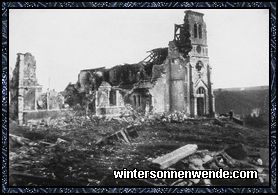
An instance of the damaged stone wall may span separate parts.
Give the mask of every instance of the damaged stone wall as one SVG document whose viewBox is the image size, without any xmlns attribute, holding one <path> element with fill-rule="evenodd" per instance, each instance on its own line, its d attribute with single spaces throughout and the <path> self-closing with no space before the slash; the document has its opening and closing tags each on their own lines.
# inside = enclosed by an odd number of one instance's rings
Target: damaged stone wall
<svg viewBox="0 0 278 195">
<path fill-rule="evenodd" d="M 35 99 L 36 93 L 36 88 L 27 88 L 23 91 L 24 103 L 24 110 L 35 110 L 36 108 L 36 97 Z"/>
<path fill-rule="evenodd" d="M 152 101 L 155 112 L 163 112 L 182 111 L 186 112 L 190 114 L 188 96 L 189 98 L 188 90 L 189 86 L 188 85 L 188 75 L 187 64 L 188 60 L 183 57 L 183 54 L 180 53 L 176 45 L 173 41 L 169 43 L 168 55 L 163 65 L 158 66 L 154 66 L 153 73 L 154 73 L 153 77 L 154 85 L 152 89 L 149 90 L 152 95 Z"/>
<path fill-rule="evenodd" d="M 132 91 L 132 93 L 128 96 L 128 100 L 126 100 L 126 103 L 128 103 L 132 105 L 135 110 L 142 112 L 147 113 L 151 112 L 153 108 L 152 103 L 152 96 L 149 91 L 148 88 L 137 88 Z"/>
<path fill-rule="evenodd" d="M 206 25 L 203 19 L 203 14 L 191 11 L 186 11 L 183 24 L 179 25 L 175 25 L 175 31 L 174 40 L 169 42 L 169 48 L 159 48 L 151 50 L 149 55 L 142 61 L 136 64 L 130 64 L 118 65 L 108 69 L 103 68 L 97 69 L 85 70 L 80 72 L 78 81 L 75 87 L 76 93 L 90 93 L 94 92 L 97 96 L 95 105 L 92 109 L 98 110 L 96 114 L 110 114 L 120 112 L 120 109 L 117 110 L 113 102 L 113 112 L 109 101 L 112 96 L 110 93 L 112 88 L 117 88 L 124 105 L 130 104 L 136 109 L 140 110 L 158 112 L 167 112 L 180 111 L 192 117 L 199 116 L 213 116 L 214 112 L 214 98 L 212 92 L 211 73 L 211 69 L 208 58 L 207 42 Z"/>
<path fill-rule="evenodd" d="M 187 94 L 187 90 L 188 86 L 185 84 L 187 84 L 188 76 L 186 65 L 188 60 L 183 58 L 183 57 L 178 51 L 176 47 L 173 42 L 170 42 L 169 45 L 168 66 L 166 66 L 166 72 L 168 76 L 168 82 L 170 101 L 169 99 L 170 105 L 169 111 L 176 111 L 174 110 L 188 112 L 187 105 L 189 105 L 189 103 L 186 98 L 188 96 Z"/>
<path fill-rule="evenodd" d="M 169 109 L 169 97 L 165 94 L 169 94 L 166 92 L 170 89 L 166 88 L 166 75 L 164 72 L 160 77 L 155 80 L 155 84 L 149 91 L 152 97 L 152 102 L 153 112 L 156 113 L 162 113 Z"/>
<path fill-rule="evenodd" d="M 96 115 L 100 116 L 103 115 L 120 115 L 120 113 L 124 111 L 125 107 L 123 103 L 123 97 L 121 93 L 120 93 L 118 89 L 114 89 L 110 84 L 104 81 L 103 81 L 98 89 L 96 93 L 96 99 L 95 97 L 96 104 L 95 102 Z"/>
<path fill-rule="evenodd" d="M 21 54 L 23 53 L 17 53 L 17 61 L 13 73 L 10 90 L 11 96 L 10 111 L 13 119 L 18 119 L 20 125 L 23 123 L 23 112 L 27 110 L 36 110 L 36 104 L 37 98 L 41 92 L 42 88 L 43 87 L 38 84 L 36 76 L 36 62 L 34 57 L 29 53 Z"/>
<path fill-rule="evenodd" d="M 93 103 L 89 107 L 92 113 L 96 113 L 97 115 L 110 113 L 111 114 L 118 114 L 122 111 L 122 107 L 126 104 L 131 104 L 134 109 L 151 111 L 151 99 L 149 93 L 146 89 L 150 87 L 152 75 L 152 68 L 155 63 L 163 63 L 166 57 L 168 51 L 167 48 L 159 48 L 157 49 L 151 50 L 149 56 L 144 60 L 136 64 L 130 64 L 118 65 L 108 69 L 103 67 L 94 69 L 81 70 L 78 76 L 78 80 L 76 84 L 69 84 L 66 88 L 63 93 L 65 97 L 65 103 L 72 107 L 77 104 L 78 104 L 85 108 L 88 104 L 85 102 L 91 101 L 86 98 L 86 94 L 94 93 L 97 95 L 92 98 L 91 99 Z M 117 107 L 113 106 L 113 108 L 109 105 L 108 99 L 113 96 L 108 96 L 107 88 L 111 93 L 111 89 L 116 89 Z M 98 105 L 100 100 L 104 105 Z M 103 84 L 104 84 L 111 87 L 104 87 Z M 138 100 L 134 101 L 134 95 Z M 98 99 L 94 99 L 98 95 Z M 101 101 L 99 98 L 102 97 Z M 110 111 L 108 111 L 108 106 Z"/>
<path fill-rule="evenodd" d="M 46 93 L 42 93 L 42 86 L 38 84 L 36 76 L 36 61 L 34 57 L 31 53 L 27 53 L 23 54 L 18 52 L 17 57 L 17 61 L 13 73 L 9 89 L 11 98 L 10 105 L 10 115 L 12 120 L 18 120 L 18 122 L 21 126 L 26 121 L 26 117 L 28 118 L 31 113 L 37 113 L 45 109 L 47 110 L 52 109 L 60 109 L 64 103 L 62 95 L 52 90 Z"/>
<path fill-rule="evenodd" d="M 12 74 L 12 76 L 10 75 L 9 74 L 10 78 L 9 88 L 10 94 L 9 92 L 10 96 L 9 109 L 10 118 L 14 120 L 18 118 L 18 95 L 19 79 L 19 59 L 17 59 L 17 62 Z M 16 57 L 19 58 L 19 57 L 20 56 Z"/>
</svg>

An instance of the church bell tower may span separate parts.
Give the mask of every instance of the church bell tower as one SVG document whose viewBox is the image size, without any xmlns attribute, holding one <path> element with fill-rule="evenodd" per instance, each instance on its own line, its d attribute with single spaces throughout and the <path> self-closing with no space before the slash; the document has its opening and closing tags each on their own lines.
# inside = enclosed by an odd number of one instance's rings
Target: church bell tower
<svg viewBox="0 0 278 195">
<path fill-rule="evenodd" d="M 191 109 L 195 116 L 214 116 L 214 100 L 212 88 L 211 77 L 211 68 L 209 64 L 208 50 L 207 39 L 207 33 L 206 24 L 204 20 L 204 15 L 205 14 L 193 11 L 189 10 L 185 11 L 184 22 L 188 27 L 188 31 L 190 35 L 190 39 L 192 47 L 191 51 L 188 54 L 189 61 L 191 68 L 192 77 L 191 84 L 191 103 L 192 101 Z"/>
</svg>

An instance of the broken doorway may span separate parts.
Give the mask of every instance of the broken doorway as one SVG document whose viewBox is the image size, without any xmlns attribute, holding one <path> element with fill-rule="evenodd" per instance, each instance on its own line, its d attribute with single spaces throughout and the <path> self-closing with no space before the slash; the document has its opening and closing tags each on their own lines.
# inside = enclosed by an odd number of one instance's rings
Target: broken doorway
<svg viewBox="0 0 278 195">
<path fill-rule="evenodd" d="M 204 114 L 204 108 L 205 110 L 204 102 L 204 98 L 202 97 L 198 97 L 197 100 L 197 115 L 199 116 L 203 116 Z"/>
</svg>

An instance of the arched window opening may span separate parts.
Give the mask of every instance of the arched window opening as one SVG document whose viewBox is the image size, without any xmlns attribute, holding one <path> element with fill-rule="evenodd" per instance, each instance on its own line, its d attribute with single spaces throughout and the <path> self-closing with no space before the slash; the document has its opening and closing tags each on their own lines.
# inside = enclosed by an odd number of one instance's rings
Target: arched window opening
<svg viewBox="0 0 278 195">
<path fill-rule="evenodd" d="M 202 27 L 201 23 L 198 27 L 199 38 L 201 39 L 202 37 Z"/>
<path fill-rule="evenodd" d="M 197 91 L 197 94 L 205 94 L 205 89 L 203 87 L 199 87 Z"/>
<path fill-rule="evenodd" d="M 139 94 L 138 97 L 138 106 L 141 106 L 141 98 Z"/>
<path fill-rule="evenodd" d="M 194 38 L 197 38 L 197 24 L 194 24 Z"/>
<path fill-rule="evenodd" d="M 134 94 L 133 97 L 134 106 L 137 106 L 136 100 L 136 96 Z"/>
<path fill-rule="evenodd" d="M 109 97 L 110 106 L 115 106 L 116 104 L 116 91 L 112 89 L 111 90 L 109 96 Z"/>
</svg>

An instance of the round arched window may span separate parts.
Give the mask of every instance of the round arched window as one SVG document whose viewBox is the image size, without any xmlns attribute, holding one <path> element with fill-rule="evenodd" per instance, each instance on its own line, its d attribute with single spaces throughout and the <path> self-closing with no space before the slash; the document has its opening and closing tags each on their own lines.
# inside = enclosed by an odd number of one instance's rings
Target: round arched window
<svg viewBox="0 0 278 195">
<path fill-rule="evenodd" d="M 205 89 L 203 87 L 199 87 L 197 91 L 197 94 L 205 94 Z"/>
<path fill-rule="evenodd" d="M 201 53 L 201 46 L 199 44 L 196 49 L 198 53 Z"/>
<path fill-rule="evenodd" d="M 202 39 L 202 27 L 201 23 L 198 27 L 198 30 L 199 38 Z"/>
<path fill-rule="evenodd" d="M 197 28 L 198 28 L 196 23 L 195 25 L 194 23 L 194 38 L 197 38 L 197 33 L 198 35 L 197 30 L 198 32 Z"/>
</svg>

